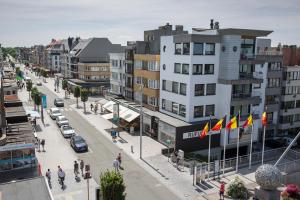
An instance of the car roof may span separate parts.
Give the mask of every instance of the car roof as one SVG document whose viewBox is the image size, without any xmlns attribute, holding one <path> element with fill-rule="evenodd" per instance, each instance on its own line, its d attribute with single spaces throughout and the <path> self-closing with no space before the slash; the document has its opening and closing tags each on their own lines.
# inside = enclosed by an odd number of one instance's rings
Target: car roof
<svg viewBox="0 0 300 200">
<path fill-rule="evenodd" d="M 63 101 L 63 99 L 61 98 L 55 98 L 55 100 L 59 100 Z"/>
<path fill-rule="evenodd" d="M 58 116 L 58 118 L 67 118 L 65 116 L 61 115 L 62 116 Z"/>
<path fill-rule="evenodd" d="M 54 108 L 50 108 L 51 111 L 55 111 L 58 110 L 59 112 L 59 109 L 55 107 Z"/>
</svg>

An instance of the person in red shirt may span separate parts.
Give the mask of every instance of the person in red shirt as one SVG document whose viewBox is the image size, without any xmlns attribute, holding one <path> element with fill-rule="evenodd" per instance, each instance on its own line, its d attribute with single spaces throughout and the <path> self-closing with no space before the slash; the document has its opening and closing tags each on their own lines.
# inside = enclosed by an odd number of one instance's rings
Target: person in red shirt
<svg viewBox="0 0 300 200">
<path fill-rule="evenodd" d="M 220 199 L 222 200 L 223 199 L 224 200 L 225 184 L 222 180 L 220 187 L 219 196 L 220 194 Z"/>
</svg>

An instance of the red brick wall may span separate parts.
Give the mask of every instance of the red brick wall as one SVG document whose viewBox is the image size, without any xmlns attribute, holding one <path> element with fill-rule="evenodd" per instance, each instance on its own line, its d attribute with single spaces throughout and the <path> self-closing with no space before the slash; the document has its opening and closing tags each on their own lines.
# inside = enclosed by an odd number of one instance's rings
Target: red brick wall
<svg viewBox="0 0 300 200">
<path fill-rule="evenodd" d="M 295 46 L 290 46 L 288 47 L 284 47 L 282 48 L 283 58 L 283 65 L 286 66 L 291 66 L 300 65 L 300 48 L 298 48 Z"/>
</svg>

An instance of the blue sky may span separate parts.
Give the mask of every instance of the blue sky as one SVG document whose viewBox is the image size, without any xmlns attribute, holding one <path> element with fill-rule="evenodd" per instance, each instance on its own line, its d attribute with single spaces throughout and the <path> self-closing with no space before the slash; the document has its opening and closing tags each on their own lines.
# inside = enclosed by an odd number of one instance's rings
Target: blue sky
<svg viewBox="0 0 300 200">
<path fill-rule="evenodd" d="M 272 45 L 276 46 L 280 42 L 283 44 L 295 44 L 300 45 L 300 4 L 299 0 L 254 0 L 247 1 L 241 0 L 140 0 L 110 0 L 106 1 L 100 0 L 0 0 L 0 42 L 4 46 L 30 46 L 36 44 L 46 44 L 50 42 L 51 38 L 63 39 L 69 36 L 80 36 L 81 38 L 96 37 L 107 37 L 114 43 L 126 44 L 126 41 L 143 39 L 143 30 L 154 29 L 169 22 L 171 24 L 181 24 L 190 32 L 192 27 L 204 28 L 208 28 L 211 17 L 220 22 L 220 28 L 247 28 L 273 30 L 274 32 L 268 37 L 272 39 Z"/>
</svg>

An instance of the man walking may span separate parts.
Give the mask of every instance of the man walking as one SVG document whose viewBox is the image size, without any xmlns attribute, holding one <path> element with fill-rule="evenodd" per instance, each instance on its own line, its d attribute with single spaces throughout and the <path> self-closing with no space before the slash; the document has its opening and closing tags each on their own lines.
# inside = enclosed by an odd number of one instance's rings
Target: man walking
<svg viewBox="0 0 300 200">
<path fill-rule="evenodd" d="M 116 172 L 120 171 L 119 170 L 120 165 L 117 157 L 113 162 L 113 166 Z"/>
<path fill-rule="evenodd" d="M 91 102 L 90 106 L 92 112 L 93 110 L 93 104 Z"/>
<path fill-rule="evenodd" d="M 84 170 L 84 161 L 82 159 L 80 162 L 80 166 L 82 177 L 84 177 L 83 168 Z"/>
<path fill-rule="evenodd" d="M 219 195 L 221 200 L 223 199 L 224 200 L 225 184 L 224 181 L 222 181 L 220 187 Z M 222 197 L 222 198 L 221 199 L 221 197 Z"/>
<path fill-rule="evenodd" d="M 45 145 L 45 139 L 42 139 L 41 143 L 43 150 L 44 153 L 45 151 L 44 147 Z"/>
<path fill-rule="evenodd" d="M 122 165 L 121 167 L 122 160 L 121 153 L 119 153 L 117 159 L 119 163 L 119 167 L 122 171 L 123 169 Z"/>
<path fill-rule="evenodd" d="M 64 189 L 64 183 L 65 177 L 65 173 L 59 165 L 58 168 L 58 177 L 61 184 L 61 189 Z"/>
<path fill-rule="evenodd" d="M 52 187 L 51 182 L 51 172 L 49 168 L 46 173 L 47 181 L 48 179 L 48 184 L 51 190 Z"/>
<path fill-rule="evenodd" d="M 75 180 L 77 180 L 79 172 L 79 166 L 77 161 L 75 159 L 74 164 L 74 168 Z"/>
</svg>

